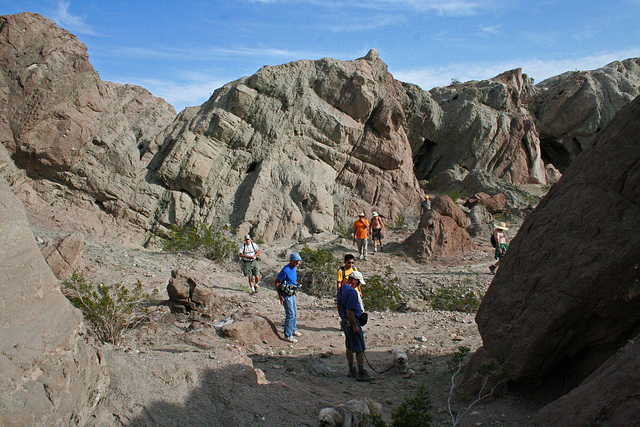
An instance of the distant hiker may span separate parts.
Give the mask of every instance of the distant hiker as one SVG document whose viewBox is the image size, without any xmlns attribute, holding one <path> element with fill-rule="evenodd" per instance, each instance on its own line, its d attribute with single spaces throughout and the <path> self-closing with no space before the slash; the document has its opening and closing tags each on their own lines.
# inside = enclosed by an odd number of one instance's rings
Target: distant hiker
<svg viewBox="0 0 640 427">
<path fill-rule="evenodd" d="M 377 251 L 377 241 L 380 245 L 380 250 L 382 253 L 382 239 L 384 238 L 383 233 L 385 226 L 382 220 L 381 214 L 380 216 L 375 210 L 372 214 L 371 224 L 370 227 L 371 233 L 371 237 L 374 247 L 374 255 Z"/>
<path fill-rule="evenodd" d="M 238 254 L 241 260 L 243 276 L 248 277 L 250 289 L 252 293 L 257 293 L 259 286 L 258 284 L 260 279 L 259 262 L 258 263 L 259 250 L 258 245 L 252 242 L 250 234 L 244 237 L 244 242 L 240 247 L 239 254 Z"/>
<path fill-rule="evenodd" d="M 504 222 L 500 222 L 495 225 L 495 228 L 493 234 L 493 238 L 495 241 L 495 258 L 497 262 L 489 267 L 490 271 L 495 274 L 497 268 L 498 268 L 501 259 L 504 255 L 508 249 L 508 245 L 504 231 L 508 229 Z"/>
<path fill-rule="evenodd" d="M 341 328 L 344 332 L 345 338 L 346 356 L 349 368 L 348 377 L 354 377 L 359 381 L 370 381 L 373 379 L 364 368 L 365 343 L 363 330 L 359 323 L 358 318 L 362 315 L 363 311 L 358 297 L 358 293 L 355 288 L 362 284 L 366 284 L 362 274 L 358 271 L 353 271 L 349 276 L 347 282 L 338 289 L 337 296 L 337 307 L 339 315 L 341 319 Z M 357 365 L 357 371 L 354 365 L 354 353 Z"/>
<path fill-rule="evenodd" d="M 359 219 L 354 222 L 353 233 L 353 241 L 357 243 L 359 254 L 359 259 L 367 260 L 367 245 L 368 231 L 370 224 L 365 218 L 365 213 L 359 213 Z"/>
<path fill-rule="evenodd" d="M 431 200 L 429 196 L 427 195 L 425 195 L 423 200 L 421 203 L 421 207 L 422 213 L 426 212 L 431 210 Z"/>
<path fill-rule="evenodd" d="M 339 289 L 342 285 L 346 283 L 351 273 L 358 270 L 355 266 L 355 257 L 351 254 L 346 254 L 344 258 L 344 265 L 338 269 L 337 274 L 337 288 Z M 361 307 L 364 311 L 364 306 L 362 300 L 363 293 L 359 281 L 355 288 L 359 294 Z"/>
<path fill-rule="evenodd" d="M 299 342 L 295 337 L 303 335 L 296 330 L 297 318 L 297 306 L 295 294 L 297 290 L 297 273 L 296 268 L 301 262 L 301 258 L 298 252 L 290 253 L 290 261 L 279 273 L 274 281 L 275 287 L 278 292 L 280 302 L 283 306 L 285 310 L 284 333 L 285 340 L 294 343 Z"/>
</svg>

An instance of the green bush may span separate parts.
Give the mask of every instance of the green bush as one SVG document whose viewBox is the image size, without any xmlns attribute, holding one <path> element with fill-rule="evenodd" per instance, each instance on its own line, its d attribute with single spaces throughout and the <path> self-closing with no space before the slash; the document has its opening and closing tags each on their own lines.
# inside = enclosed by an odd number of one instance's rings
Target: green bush
<svg viewBox="0 0 640 427">
<path fill-rule="evenodd" d="M 79 308 L 97 336 L 103 342 L 118 343 L 124 330 L 133 327 L 144 319 L 147 311 L 145 304 L 158 299 L 158 292 L 154 289 L 152 295 L 142 291 L 142 283 L 138 280 L 131 290 L 127 289 L 123 284 L 116 284 L 111 286 L 100 283 L 94 283 L 87 281 L 81 273 L 73 273 L 72 278 L 62 281 L 62 291 L 75 307 Z"/>
<path fill-rule="evenodd" d="M 342 237 L 347 239 L 352 238 L 353 234 L 353 221 L 347 218 L 339 217 L 341 218 L 336 218 L 334 224 L 335 224 L 334 228 L 334 232 L 338 235 Z"/>
<path fill-rule="evenodd" d="M 392 426 L 397 427 L 422 427 L 431 425 L 432 417 L 429 412 L 431 408 L 431 403 L 429 399 L 429 393 L 425 384 L 421 383 L 415 395 L 407 397 L 403 403 L 392 413 Z"/>
<path fill-rule="evenodd" d="M 212 260 L 223 260 L 231 258 L 234 253 L 235 255 L 236 246 L 231 239 L 231 234 L 228 226 L 217 225 L 207 225 L 199 222 L 194 226 L 172 226 L 170 227 L 168 236 L 164 237 L 162 243 L 163 250 L 168 251 L 181 251 L 192 252 Z"/>
<path fill-rule="evenodd" d="M 336 279 L 337 271 L 341 264 L 331 251 L 324 249 L 313 250 L 306 246 L 299 251 L 303 261 L 298 269 L 298 284 L 305 293 L 320 297 L 335 296 L 336 292 Z"/>
<path fill-rule="evenodd" d="M 480 298 L 472 291 L 459 284 L 454 284 L 456 285 L 446 288 L 441 288 L 436 291 L 434 295 L 430 297 L 430 302 L 433 308 L 442 310 L 455 311 L 470 313 L 476 313 L 480 304 Z"/>
<path fill-rule="evenodd" d="M 377 311 L 392 310 L 396 310 L 401 301 L 401 297 L 397 285 L 399 281 L 398 277 L 393 276 L 394 274 L 393 269 L 388 265 L 384 277 L 376 274 L 366 278 L 366 285 L 363 286 L 363 302 L 367 310 Z"/>
<path fill-rule="evenodd" d="M 407 228 L 407 226 L 406 219 L 404 215 L 399 213 L 391 225 L 391 228 L 396 231 L 401 231 Z"/>
</svg>

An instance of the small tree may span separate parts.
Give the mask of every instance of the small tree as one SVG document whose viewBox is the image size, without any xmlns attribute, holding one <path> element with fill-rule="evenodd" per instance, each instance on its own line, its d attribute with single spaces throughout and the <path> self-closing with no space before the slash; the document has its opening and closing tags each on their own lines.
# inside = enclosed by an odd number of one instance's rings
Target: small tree
<svg viewBox="0 0 640 427">
<path fill-rule="evenodd" d="M 80 309 L 84 316 L 88 320 L 93 331 L 102 342 L 118 343 L 124 330 L 134 327 L 144 319 L 147 312 L 145 304 L 158 298 L 158 293 L 156 289 L 150 294 L 142 291 L 142 283 L 138 280 L 132 289 L 127 289 L 123 284 L 107 285 L 100 283 L 94 283 L 87 281 L 81 273 L 74 272 L 71 278 L 62 282 L 62 291 L 76 308 Z"/>
<path fill-rule="evenodd" d="M 429 393 L 424 383 L 421 383 L 415 395 L 407 397 L 403 403 L 396 409 L 392 415 L 392 427 L 420 427 L 431 425 L 432 417 L 429 412 L 431 408 L 431 403 L 429 399 Z"/>
</svg>

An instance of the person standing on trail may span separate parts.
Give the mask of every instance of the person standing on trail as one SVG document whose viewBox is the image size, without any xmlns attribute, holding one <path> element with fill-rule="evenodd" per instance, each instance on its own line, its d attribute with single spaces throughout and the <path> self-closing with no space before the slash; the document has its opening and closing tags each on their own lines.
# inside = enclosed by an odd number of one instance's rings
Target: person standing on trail
<svg viewBox="0 0 640 427">
<path fill-rule="evenodd" d="M 259 250 L 258 245 L 251 241 L 251 235 L 246 235 L 244 239 L 244 243 L 242 243 L 238 254 L 241 260 L 242 267 L 242 271 L 245 277 L 248 277 L 250 289 L 252 293 L 258 293 L 260 274 L 258 262 Z"/>
<path fill-rule="evenodd" d="M 297 273 L 296 268 L 301 264 L 301 258 L 298 252 L 290 253 L 290 261 L 279 273 L 274 281 L 275 287 L 278 292 L 280 302 L 283 306 L 285 310 L 284 333 L 284 339 L 295 344 L 299 341 L 295 338 L 303 334 L 297 331 L 297 305 L 295 293 L 297 290 Z"/>
<path fill-rule="evenodd" d="M 355 266 L 355 257 L 351 254 L 346 254 L 344 258 L 344 265 L 338 269 L 337 274 L 337 288 L 339 289 L 342 285 L 346 283 L 351 273 L 358 270 Z M 363 311 L 364 311 L 364 305 L 362 301 L 363 294 L 359 281 L 355 289 L 358 293 L 360 300 L 360 304 Z"/>
<path fill-rule="evenodd" d="M 382 216 L 378 214 L 375 210 L 372 214 L 371 225 L 370 224 L 371 237 L 374 247 L 374 255 L 377 251 L 377 241 L 380 245 L 380 250 L 382 253 L 382 246 L 383 248 L 382 239 L 384 238 L 383 233 L 385 226 L 382 220 Z"/>
<path fill-rule="evenodd" d="M 359 323 L 358 318 L 362 315 L 363 311 L 358 294 L 355 288 L 357 286 L 366 284 L 363 275 L 358 271 L 353 271 L 349 276 L 347 282 L 338 289 L 337 296 L 337 307 L 341 322 L 341 328 L 344 332 L 345 338 L 346 356 L 349 368 L 348 377 L 355 377 L 357 381 L 370 381 L 373 379 L 364 368 L 365 348 L 364 333 L 362 327 Z M 354 364 L 354 353 L 356 358 L 357 370 Z"/>
<path fill-rule="evenodd" d="M 489 267 L 490 271 L 495 275 L 496 270 L 499 266 L 501 258 L 504 256 L 508 248 L 508 245 L 504 231 L 508 230 L 504 222 L 499 222 L 495 227 L 493 234 L 493 238 L 495 241 L 495 253 L 494 255 L 497 262 Z"/>
<path fill-rule="evenodd" d="M 353 233 L 353 241 L 357 243 L 359 254 L 359 259 L 367 260 L 367 245 L 368 231 L 370 224 L 365 218 L 365 213 L 359 213 L 359 219 L 354 222 Z"/>
</svg>

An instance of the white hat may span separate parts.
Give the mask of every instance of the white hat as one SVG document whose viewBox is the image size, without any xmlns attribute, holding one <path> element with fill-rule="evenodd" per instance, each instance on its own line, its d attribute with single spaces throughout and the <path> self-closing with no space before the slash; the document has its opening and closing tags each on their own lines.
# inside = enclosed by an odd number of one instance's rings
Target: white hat
<svg viewBox="0 0 640 427">
<path fill-rule="evenodd" d="M 505 222 L 498 222 L 495 226 L 496 229 L 507 230 L 509 230 L 509 228 L 507 227 Z"/>
<path fill-rule="evenodd" d="M 372 214 L 373 217 L 375 217 L 379 215 L 377 212 L 373 211 Z"/>
<path fill-rule="evenodd" d="M 365 216 L 364 212 L 361 212 L 358 216 L 362 217 Z"/>
<path fill-rule="evenodd" d="M 244 239 L 245 240 L 251 240 L 251 236 L 249 234 L 245 236 Z"/>
<path fill-rule="evenodd" d="M 363 276 L 361 272 L 357 271 L 353 271 L 349 276 L 349 279 L 355 279 L 359 280 L 360 284 L 366 284 L 366 283 Z"/>
</svg>

